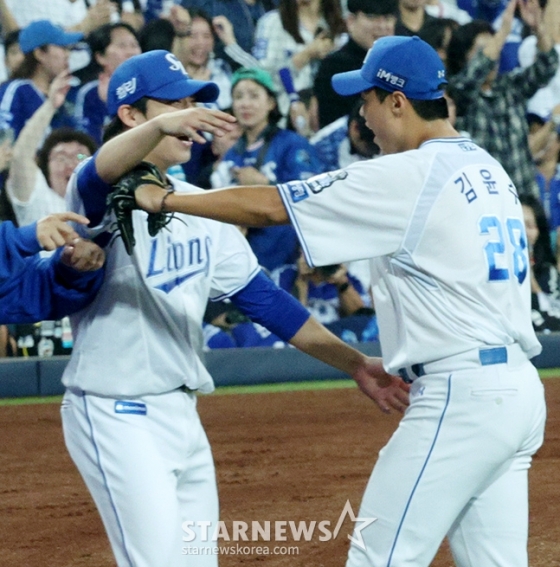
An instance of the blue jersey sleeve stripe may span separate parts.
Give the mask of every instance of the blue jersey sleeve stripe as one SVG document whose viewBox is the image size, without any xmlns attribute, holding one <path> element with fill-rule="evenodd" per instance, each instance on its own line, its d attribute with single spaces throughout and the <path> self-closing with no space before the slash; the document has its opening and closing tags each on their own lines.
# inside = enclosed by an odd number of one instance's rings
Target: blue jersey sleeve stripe
<svg viewBox="0 0 560 567">
<path fill-rule="evenodd" d="M 227 299 L 231 297 L 242 289 L 246 287 L 251 280 L 261 271 L 261 267 L 257 267 L 250 275 L 247 280 L 247 282 L 233 290 L 215 297 L 212 297 L 212 301 L 216 302 L 217 301 L 221 301 Z"/>
<path fill-rule="evenodd" d="M 292 210 L 290 202 L 290 196 L 288 184 L 277 185 L 277 188 L 283 202 L 291 222 L 297 234 L 305 259 L 310 267 L 315 267 L 303 234 L 298 224 L 297 219 Z"/>
<path fill-rule="evenodd" d="M 231 301 L 246 315 L 253 321 L 263 326 L 283 340 L 287 342 L 294 336 L 309 318 L 310 314 L 301 303 L 285 291 L 281 289 L 261 270 L 244 288 L 231 297 Z"/>
</svg>

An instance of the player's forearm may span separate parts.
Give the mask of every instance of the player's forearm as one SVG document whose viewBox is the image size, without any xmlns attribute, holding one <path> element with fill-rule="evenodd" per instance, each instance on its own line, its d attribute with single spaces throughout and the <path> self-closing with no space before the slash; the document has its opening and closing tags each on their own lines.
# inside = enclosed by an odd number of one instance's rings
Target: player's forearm
<svg viewBox="0 0 560 567">
<path fill-rule="evenodd" d="M 178 193 L 170 194 L 165 201 L 165 210 L 171 212 L 179 212 L 212 219 L 237 225 L 257 227 L 285 224 L 289 222 L 289 218 L 276 186 L 242 186 L 206 192 L 202 194 L 188 195 Z"/>
<path fill-rule="evenodd" d="M 97 173 L 101 179 L 107 183 L 113 183 L 141 162 L 158 144 L 165 136 L 156 120 L 150 120 L 119 135 L 105 143 L 97 154 L 95 164 Z"/>
<path fill-rule="evenodd" d="M 356 375 L 357 371 L 366 364 L 367 357 L 338 338 L 311 316 L 289 342 L 300 350 L 346 373 L 351 376 Z"/>
</svg>

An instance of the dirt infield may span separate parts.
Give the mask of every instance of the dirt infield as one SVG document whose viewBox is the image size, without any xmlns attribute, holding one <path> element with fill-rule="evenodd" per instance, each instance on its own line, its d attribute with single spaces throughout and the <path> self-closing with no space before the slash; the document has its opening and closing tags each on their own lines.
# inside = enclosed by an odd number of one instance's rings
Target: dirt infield
<svg viewBox="0 0 560 567">
<path fill-rule="evenodd" d="M 296 521 L 330 521 L 333 529 L 347 499 L 356 512 L 368 477 L 379 449 L 388 439 L 397 424 L 397 416 L 385 417 L 355 388 L 266 394 L 217 395 L 201 398 L 199 408 L 213 447 L 217 467 L 223 520 L 230 533 L 233 521 L 258 522 L 290 520 Z M 96 510 L 63 445 L 58 404 L 0 406 L 0 566 L 5 567 L 106 567 L 115 565 Z M 545 383 L 549 409 L 546 442 L 536 457 L 531 473 L 530 554 L 531 567 L 552 567 L 560 563 L 560 380 L 547 379 Z M 310 541 L 294 541 L 288 528 L 287 542 L 271 544 L 270 555 L 249 554 L 221 557 L 221 567 L 264 564 L 268 567 L 343 567 L 352 523 L 347 518 L 337 538 L 320 542 L 318 530 Z M 432 567 L 449 567 L 452 563 L 444 544 Z M 291 555 L 273 555 L 273 545 L 295 547 Z"/>
</svg>

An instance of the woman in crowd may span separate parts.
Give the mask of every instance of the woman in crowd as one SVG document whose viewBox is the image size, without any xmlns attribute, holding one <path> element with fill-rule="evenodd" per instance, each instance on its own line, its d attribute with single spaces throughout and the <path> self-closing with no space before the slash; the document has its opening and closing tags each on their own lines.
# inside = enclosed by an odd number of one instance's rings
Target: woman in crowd
<svg viewBox="0 0 560 567">
<path fill-rule="evenodd" d="M 288 94 L 279 78 L 279 71 L 285 67 L 290 71 L 295 91 L 312 88 L 319 62 L 333 50 L 341 45 L 346 28 L 339 1 L 334 0 L 280 0 L 278 10 L 273 10 L 261 18 L 257 25 L 253 54 L 261 66 L 273 76 L 279 93 L 280 110 L 286 115 L 290 104 Z"/>
<path fill-rule="evenodd" d="M 68 33 L 46 20 L 34 22 L 21 31 L 19 38 L 20 47 L 24 55 L 24 59 L 20 66 L 14 71 L 11 81 L 5 84 L 0 92 L 0 126 L 11 128 L 14 132 L 14 138 L 18 136 L 26 122 L 44 102 L 48 94 L 50 85 L 57 75 L 68 69 L 70 46 L 82 39 L 82 33 Z M 73 113 L 64 105 L 60 106 L 51 121 L 51 127 L 74 126 Z"/>
<path fill-rule="evenodd" d="M 107 118 L 107 109 L 106 104 L 109 79 L 118 65 L 129 58 L 141 52 L 137 36 L 135 30 L 128 24 L 120 22 L 113 24 L 106 24 L 96 29 L 88 36 L 87 41 L 90 47 L 92 56 L 92 65 L 97 78 L 84 84 L 79 90 L 76 97 L 75 110 L 75 118 L 77 127 L 92 136 L 97 144 L 101 144 L 103 128 Z"/>
<path fill-rule="evenodd" d="M 74 169 L 82 159 L 92 155 L 97 147 L 94 140 L 85 133 L 68 128 L 55 129 L 48 135 L 36 156 L 35 150 L 44 138 L 53 116 L 62 105 L 69 89 L 70 75 L 64 71 L 51 84 L 48 98 L 27 122 L 13 148 L 13 155 L 7 182 L 7 191 L 18 222 L 20 226 L 34 222 L 49 214 L 66 211 L 65 197 L 67 184 Z"/>
<path fill-rule="evenodd" d="M 266 71 L 256 68 L 242 68 L 235 72 L 232 78 L 232 110 L 242 130 L 242 136 L 226 154 L 211 178 L 213 188 L 224 187 L 237 184 L 244 185 L 274 184 L 296 179 L 305 179 L 321 171 L 321 166 L 314 149 L 304 137 L 290 130 L 280 128 L 277 124 L 281 117 L 276 100 L 276 88 L 271 77 Z M 290 225 L 259 229 L 250 229 L 247 236 L 261 266 L 269 270 L 294 261 L 296 257 L 297 239 L 294 228 Z"/>
<path fill-rule="evenodd" d="M 222 59 L 214 57 L 215 39 L 211 20 L 205 11 L 193 7 L 189 11 L 191 19 L 190 33 L 177 47 L 174 53 L 183 64 L 189 76 L 196 80 L 211 81 L 219 85 L 220 95 L 215 103 L 207 103 L 212 108 L 225 109 L 231 107 L 231 81 L 232 71 L 230 65 Z"/>
</svg>

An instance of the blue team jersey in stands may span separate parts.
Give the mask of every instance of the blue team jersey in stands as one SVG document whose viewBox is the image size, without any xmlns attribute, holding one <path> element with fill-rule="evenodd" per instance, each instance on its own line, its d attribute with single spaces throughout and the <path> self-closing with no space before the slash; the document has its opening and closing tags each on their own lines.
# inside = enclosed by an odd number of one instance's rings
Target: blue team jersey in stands
<svg viewBox="0 0 560 567">
<path fill-rule="evenodd" d="M 545 179 L 541 173 L 537 173 L 537 181 L 540 191 L 540 197 L 546 214 L 550 229 L 555 230 L 560 224 L 560 166 L 558 166 L 554 177 L 551 179 L 547 189 Z"/>
<path fill-rule="evenodd" d="M 98 145 L 101 145 L 103 129 L 108 120 L 108 116 L 106 103 L 99 97 L 98 90 L 99 81 L 95 80 L 87 83 L 80 88 L 77 93 L 74 111 L 74 118 L 78 129 L 87 133 L 95 140 Z"/>
<path fill-rule="evenodd" d="M 258 168 L 273 184 L 282 183 L 292 180 L 306 179 L 322 171 L 322 166 L 314 149 L 306 138 L 290 130 L 279 129 L 272 138 Z M 286 225 L 256 229 L 250 229 L 248 235 L 250 244 L 261 265 L 268 270 L 272 270 L 280 266 L 294 261 L 298 244 L 296 233 L 291 225 Z M 248 150 L 241 139 L 237 144 L 226 153 L 223 160 L 224 168 L 255 166 L 264 143 L 255 144 Z"/>
<path fill-rule="evenodd" d="M 39 90 L 31 80 L 27 79 L 16 79 L 4 84 L 0 93 L 2 97 L 0 101 L 0 128 L 13 128 L 15 139 L 18 136 L 26 122 L 46 100 L 46 96 Z M 68 127 L 75 127 L 72 105 L 67 96 L 67 101 L 59 108 L 51 122 L 51 128 Z"/>
<path fill-rule="evenodd" d="M 339 292 L 334 284 L 325 282 L 318 284 L 308 281 L 307 308 L 314 317 L 320 322 L 324 324 L 328 324 L 340 319 L 339 311 L 340 305 Z M 298 273 L 296 265 L 286 265 L 272 273 L 272 279 L 279 287 L 290 293 L 293 289 Z M 348 274 L 348 279 L 351 284 L 363 299 L 365 306 L 371 306 L 371 300 L 358 279 L 351 274 Z"/>
</svg>

